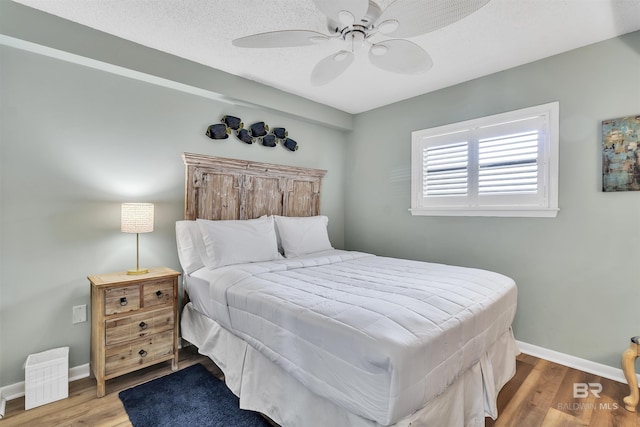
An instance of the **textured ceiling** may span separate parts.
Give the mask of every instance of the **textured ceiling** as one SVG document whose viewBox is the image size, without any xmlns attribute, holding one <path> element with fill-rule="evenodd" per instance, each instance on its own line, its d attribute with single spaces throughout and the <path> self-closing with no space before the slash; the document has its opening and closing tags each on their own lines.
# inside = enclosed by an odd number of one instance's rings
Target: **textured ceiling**
<svg viewBox="0 0 640 427">
<path fill-rule="evenodd" d="M 305 29 L 326 33 L 326 19 L 311 0 L 13 0 L 20 3 L 117 36 L 156 49 L 271 86 L 352 113 L 358 113 L 536 60 L 640 29 L 640 0 L 492 0 L 477 12 L 449 26 L 410 40 L 424 48 L 432 57 L 435 66 L 426 73 L 408 76 L 391 73 L 371 66 L 365 52 L 360 52 L 351 67 L 333 82 L 317 88 L 308 82 L 312 69 L 319 60 L 342 48 L 341 41 L 333 40 L 326 44 L 292 48 L 252 49 L 234 47 L 231 43 L 233 39 L 260 32 L 290 29 Z M 383 10 L 393 0 L 377 0 Z M 632 53 L 640 54 L 639 47 Z"/>
</svg>

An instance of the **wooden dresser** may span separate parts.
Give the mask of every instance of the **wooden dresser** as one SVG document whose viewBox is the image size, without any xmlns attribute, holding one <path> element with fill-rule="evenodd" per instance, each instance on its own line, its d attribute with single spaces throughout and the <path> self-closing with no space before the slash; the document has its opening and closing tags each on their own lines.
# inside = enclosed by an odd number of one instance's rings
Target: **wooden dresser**
<svg viewBox="0 0 640 427">
<path fill-rule="evenodd" d="M 88 276 L 91 286 L 91 338 L 90 371 L 97 379 L 97 397 L 105 396 L 105 381 L 112 378 L 164 361 L 171 360 L 173 371 L 178 368 L 178 320 L 177 316 L 178 280 L 180 273 L 169 268 L 159 267 L 149 269 L 149 273 L 140 275 L 129 275 L 125 272 L 103 274 Z"/>
</svg>

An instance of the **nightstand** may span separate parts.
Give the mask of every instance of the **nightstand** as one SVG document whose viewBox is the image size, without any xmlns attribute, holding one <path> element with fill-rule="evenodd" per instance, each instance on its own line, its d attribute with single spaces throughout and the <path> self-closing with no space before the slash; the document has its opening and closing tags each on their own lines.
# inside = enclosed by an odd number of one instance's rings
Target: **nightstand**
<svg viewBox="0 0 640 427">
<path fill-rule="evenodd" d="M 124 374 L 158 363 L 172 360 L 172 370 L 177 370 L 178 364 L 178 279 L 180 273 L 169 268 L 159 267 L 149 269 L 149 273 L 141 275 L 129 275 L 125 272 L 120 272 L 87 276 L 91 286 L 91 332 L 90 371 L 97 379 L 97 397 L 105 396 L 105 381 Z"/>
</svg>

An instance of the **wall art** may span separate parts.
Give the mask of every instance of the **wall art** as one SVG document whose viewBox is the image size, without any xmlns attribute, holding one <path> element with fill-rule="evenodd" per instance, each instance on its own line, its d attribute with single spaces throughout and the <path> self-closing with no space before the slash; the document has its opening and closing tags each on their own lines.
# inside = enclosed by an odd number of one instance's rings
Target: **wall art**
<svg viewBox="0 0 640 427">
<path fill-rule="evenodd" d="M 261 144 L 268 147 L 274 147 L 276 146 L 278 141 L 277 140 L 276 135 L 272 134 L 264 135 L 261 139 Z"/>
<path fill-rule="evenodd" d="M 635 115 L 602 121 L 602 152 L 603 156 L 602 175 L 602 187 L 604 192 L 627 191 L 640 191 L 640 115 Z"/>
<path fill-rule="evenodd" d="M 263 122 L 258 122 L 256 123 L 255 123 L 250 126 L 250 130 L 253 137 L 260 137 L 266 135 L 270 127 Z"/>
<path fill-rule="evenodd" d="M 221 121 L 227 126 L 231 129 L 236 131 L 244 127 L 244 123 L 240 120 L 242 119 L 232 116 L 226 115 L 222 117 Z"/>
<path fill-rule="evenodd" d="M 297 142 L 294 140 L 290 138 L 286 138 L 283 143 L 283 146 L 291 151 L 297 151 L 299 147 Z"/>
<path fill-rule="evenodd" d="M 277 138 L 281 140 L 286 138 L 288 135 L 288 133 L 285 128 L 281 127 L 277 127 L 273 129 L 272 132 Z"/>
<path fill-rule="evenodd" d="M 205 134 L 212 139 L 227 139 L 233 130 L 237 139 L 248 144 L 252 144 L 258 139 L 260 145 L 271 148 L 276 147 L 279 143 L 285 148 L 290 151 L 297 151 L 299 147 L 298 143 L 294 140 L 288 137 L 289 133 L 284 127 L 277 127 L 271 128 L 271 132 L 269 132 L 270 128 L 264 121 L 255 122 L 245 129 L 242 119 L 229 115 L 224 115 L 221 119 L 221 123 L 209 125 Z"/>
<path fill-rule="evenodd" d="M 212 139 L 227 139 L 230 133 L 230 128 L 225 125 L 226 124 L 220 123 L 222 124 L 216 124 L 210 125 L 207 129 L 205 135 Z"/>
<path fill-rule="evenodd" d="M 237 131 L 236 134 L 239 140 L 248 144 L 253 144 L 254 140 L 255 141 L 254 137 L 250 134 L 249 130 L 242 128 Z"/>
</svg>

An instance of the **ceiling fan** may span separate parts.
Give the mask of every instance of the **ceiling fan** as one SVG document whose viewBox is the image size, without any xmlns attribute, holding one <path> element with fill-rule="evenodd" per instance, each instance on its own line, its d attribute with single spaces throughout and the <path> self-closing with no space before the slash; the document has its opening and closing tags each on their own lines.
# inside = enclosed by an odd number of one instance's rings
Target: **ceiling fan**
<svg viewBox="0 0 640 427">
<path fill-rule="evenodd" d="M 487 4 L 490 0 L 396 0 L 383 11 L 373 0 L 313 0 L 318 9 L 327 16 L 327 25 L 329 34 L 308 30 L 286 30 L 261 33 L 239 38 L 232 41 L 233 46 L 248 48 L 276 48 L 314 45 L 336 38 L 344 40 L 344 48 L 319 61 L 311 73 L 311 83 L 316 86 L 327 84 L 338 77 L 351 65 L 357 52 L 368 49 L 368 58 L 374 66 L 387 71 L 404 74 L 415 74 L 425 72 L 433 66 L 433 60 L 423 48 L 412 42 L 404 39 L 424 34 L 447 26 L 471 14 Z M 372 41 L 378 33 L 391 39 Z"/>
</svg>

